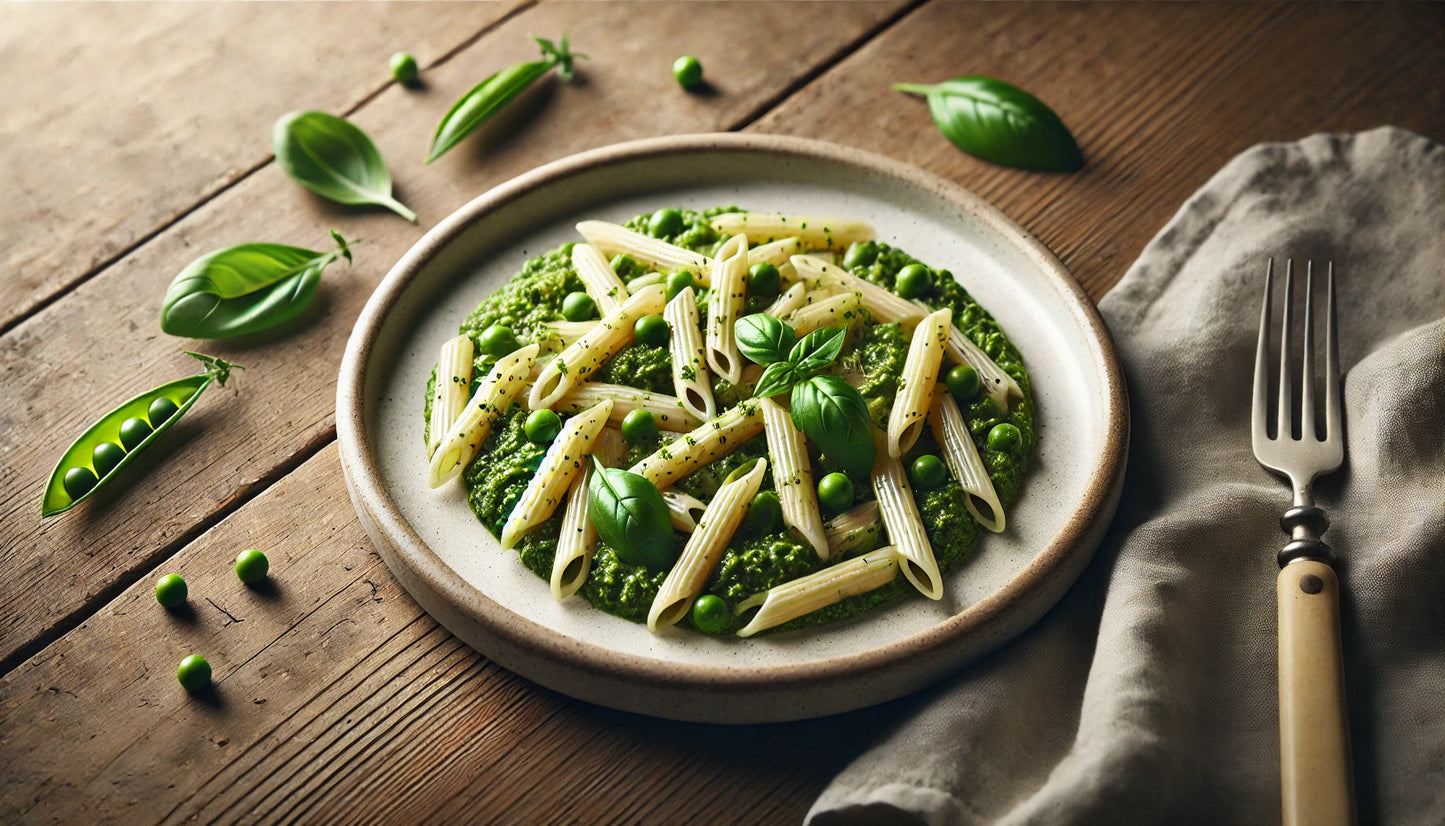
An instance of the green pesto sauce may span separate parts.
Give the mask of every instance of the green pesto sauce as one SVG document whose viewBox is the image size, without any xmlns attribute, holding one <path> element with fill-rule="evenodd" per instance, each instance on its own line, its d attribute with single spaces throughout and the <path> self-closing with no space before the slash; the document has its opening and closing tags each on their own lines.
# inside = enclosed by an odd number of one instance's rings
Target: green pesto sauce
<svg viewBox="0 0 1445 826">
<path fill-rule="evenodd" d="M 952 308 L 954 323 L 1018 382 L 1025 394 L 1005 411 L 984 394 L 962 411 L 1004 507 L 1015 501 L 1034 439 L 1033 398 L 1022 359 L 992 317 L 945 271 L 936 271 L 934 291 L 920 300 L 933 309 Z M 531 259 L 509 283 L 482 302 L 460 328 L 475 341 L 490 324 L 507 324 L 524 344 L 535 341 L 554 352 L 561 347 L 548 336 L 544 323 L 561 319 L 561 304 L 567 293 L 585 290 L 570 263 L 570 244 Z M 540 464 L 545 448 L 528 442 L 523 431 L 525 412 L 517 404 L 498 423 L 463 476 L 470 508 L 495 536 Z M 707 588 L 732 606 L 760 592 L 823 567 L 813 551 L 785 532 L 749 537 L 743 529 L 725 551 Z M 830 372 L 859 387 L 876 425 L 884 429 L 910 344 L 897 323 L 865 325 L 852 333 Z M 643 623 L 666 574 L 624 563 L 611 548 L 599 542 L 588 578 L 579 593 L 596 608 L 635 622 Z M 941 570 L 947 571 L 967 561 L 981 528 L 967 511 L 960 487 L 949 485 L 930 492 L 915 491 L 915 498 Z M 599 372 L 596 380 L 672 394 L 670 351 L 634 344 L 614 356 Z M 758 435 L 732 453 L 676 483 L 675 489 L 708 501 L 731 471 L 766 454 L 766 438 Z M 779 630 L 821 624 L 851 616 L 913 591 L 901 575 L 886 586 L 847 599 L 781 626 Z M 525 568 L 549 580 L 563 510 L 559 510 L 517 546 Z M 683 231 L 664 240 L 712 256 L 722 241 L 706 220 L 735 206 L 698 212 L 682 209 Z M 899 270 L 916 260 L 902 251 L 882 243 L 876 261 L 852 273 L 891 290 Z M 1002 422 L 1012 422 L 1023 435 L 1023 447 L 1016 456 L 987 448 L 988 430 Z M 713 377 L 714 396 L 720 411 L 751 397 L 750 389 Z M 678 435 L 665 432 L 628 448 L 626 463 L 631 466 Z M 904 462 L 939 449 L 927 430 Z M 708 290 L 697 288 L 700 326 L 705 324 Z M 627 228 L 647 234 L 648 214 L 627 221 Z M 816 477 L 834 469 L 813 449 Z M 428 380 L 425 411 L 429 421 L 435 373 Z M 483 356 L 477 359 L 478 372 L 489 368 L 495 359 Z M 738 618 L 722 633 L 729 634 L 745 623 Z M 867 495 L 867 480 L 856 480 L 863 495 Z M 770 474 L 762 488 L 773 487 Z"/>
</svg>

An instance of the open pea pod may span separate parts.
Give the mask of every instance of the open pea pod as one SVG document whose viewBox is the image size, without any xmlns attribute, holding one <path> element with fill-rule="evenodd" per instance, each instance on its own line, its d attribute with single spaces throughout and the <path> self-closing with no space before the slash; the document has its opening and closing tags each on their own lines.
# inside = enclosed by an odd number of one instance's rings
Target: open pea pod
<svg viewBox="0 0 1445 826">
<path fill-rule="evenodd" d="M 224 386 L 231 370 L 241 367 L 219 359 L 187 351 L 187 354 L 199 359 L 206 367 L 205 372 L 173 381 L 136 396 L 107 413 L 71 444 L 53 470 L 46 487 L 42 503 L 42 517 L 50 517 L 66 511 L 88 498 L 119 475 L 131 461 L 192 407 L 205 389 L 213 383 Z M 123 447 L 122 425 L 133 418 L 145 423 L 151 428 L 150 433 L 129 449 Z M 97 466 L 96 451 L 104 445 L 113 456 L 117 450 L 124 453 L 113 465 L 104 470 Z M 160 405 L 171 412 L 162 421 L 150 422 L 151 408 L 161 399 L 167 400 L 175 409 Z M 73 470 L 78 481 L 67 485 L 67 477 Z"/>
</svg>

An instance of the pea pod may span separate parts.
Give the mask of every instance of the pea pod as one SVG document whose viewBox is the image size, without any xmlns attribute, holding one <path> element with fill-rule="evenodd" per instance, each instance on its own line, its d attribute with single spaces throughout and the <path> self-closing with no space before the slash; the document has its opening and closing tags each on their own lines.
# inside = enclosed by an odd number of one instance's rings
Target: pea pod
<svg viewBox="0 0 1445 826">
<path fill-rule="evenodd" d="M 66 511 L 88 498 L 112 480 L 141 452 L 191 408 L 204 390 L 214 382 L 224 387 L 230 371 L 241 367 L 220 359 L 187 351 L 205 365 L 204 372 L 167 383 L 130 399 L 108 413 L 83 433 L 64 453 L 51 474 L 42 502 L 42 517 L 50 517 Z M 129 450 L 121 446 L 122 425 L 130 424 L 134 419 L 149 428 L 149 433 Z M 102 461 L 102 473 L 95 466 L 95 454 L 98 447 L 108 455 L 119 449 L 125 453 L 117 462 Z M 72 483 L 73 491 L 66 488 L 67 473 L 80 479 L 81 483 Z M 153 405 L 158 417 L 166 415 L 161 421 L 149 421 Z M 167 400 L 175 409 L 164 403 L 156 404 L 161 399 Z"/>
</svg>

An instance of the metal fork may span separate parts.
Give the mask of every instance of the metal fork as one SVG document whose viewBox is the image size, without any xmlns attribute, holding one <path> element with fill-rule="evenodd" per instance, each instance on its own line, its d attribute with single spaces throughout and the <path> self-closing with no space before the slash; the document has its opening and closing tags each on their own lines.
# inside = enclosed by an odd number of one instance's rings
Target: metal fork
<svg viewBox="0 0 1445 826">
<path fill-rule="evenodd" d="M 1279 522 L 1290 540 L 1277 555 L 1281 571 L 1277 581 L 1282 804 L 1284 825 L 1353 823 L 1353 789 L 1346 710 L 1339 616 L 1339 581 L 1331 565 L 1332 551 L 1320 538 L 1330 524 L 1323 511 L 1313 504 L 1312 481 L 1339 468 L 1344 458 L 1333 265 L 1329 263 L 1324 356 L 1324 433 L 1317 432 L 1314 345 L 1313 265 L 1307 264 L 1299 397 L 1295 396 L 1292 379 L 1291 337 L 1294 305 L 1292 260 L 1286 262 L 1275 434 L 1271 439 L 1268 428 L 1269 340 L 1274 261 L 1268 264 L 1255 370 L 1252 421 L 1253 450 L 1260 464 L 1290 480 L 1295 498 Z"/>
</svg>

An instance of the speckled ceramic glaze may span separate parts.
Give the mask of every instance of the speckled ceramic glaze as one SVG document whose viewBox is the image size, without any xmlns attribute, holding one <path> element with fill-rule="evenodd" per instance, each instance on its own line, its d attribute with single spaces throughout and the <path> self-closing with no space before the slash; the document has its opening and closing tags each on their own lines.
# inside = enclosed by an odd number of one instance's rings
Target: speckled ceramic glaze
<svg viewBox="0 0 1445 826">
<path fill-rule="evenodd" d="M 1108 335 L 1091 304 L 1054 256 L 998 211 L 954 184 L 892 160 L 835 145 L 785 137 L 712 134 L 646 140 L 591 151 L 541 167 L 476 198 L 428 233 L 394 267 L 367 303 L 348 344 L 340 372 L 337 419 L 343 469 L 359 518 L 390 568 L 413 596 L 441 623 L 496 662 L 538 683 L 582 699 L 625 710 L 684 720 L 737 723 L 777 721 L 831 714 L 888 700 L 927 685 L 1009 640 L 1035 622 L 1075 581 L 1112 515 L 1122 480 L 1128 437 L 1126 389 Z M 527 258 L 577 237 L 573 225 L 586 217 L 617 221 L 664 206 L 701 208 L 721 204 L 798 214 L 833 215 L 868 221 L 884 240 L 954 274 L 1000 322 L 1026 360 L 1038 401 L 1038 446 L 1004 534 L 984 534 L 971 561 L 948 574 L 941 602 L 908 596 L 892 605 L 833 625 L 742 640 L 713 638 L 676 628 L 659 635 L 593 608 L 579 598 L 555 602 L 545 582 L 524 569 L 515 552 L 504 551 L 469 511 L 460 484 L 429 490 L 422 432 L 425 385 L 442 343 L 481 300 L 519 270 Z"/>
</svg>

